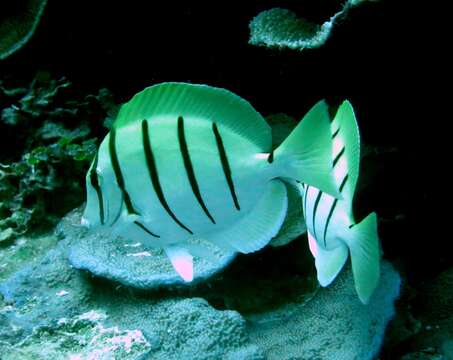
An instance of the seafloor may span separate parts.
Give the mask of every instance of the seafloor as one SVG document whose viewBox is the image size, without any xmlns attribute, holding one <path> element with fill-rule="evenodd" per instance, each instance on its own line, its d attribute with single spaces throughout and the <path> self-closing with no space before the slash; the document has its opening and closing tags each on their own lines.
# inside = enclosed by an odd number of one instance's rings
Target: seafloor
<svg viewBox="0 0 453 360">
<path fill-rule="evenodd" d="M 426 61 L 420 49 L 428 24 L 421 26 L 412 13 L 418 5 L 388 0 L 336 1 L 268 1 L 193 3 L 167 2 L 145 6 L 142 2 L 112 3 L 80 1 L 20 1 L 12 5 L 0 4 L 0 360 L 51 359 L 379 359 L 453 359 L 453 260 L 434 200 L 445 192 L 437 182 L 432 132 L 441 132 L 431 107 L 427 118 L 424 110 L 429 98 L 420 92 L 435 87 L 420 84 L 441 72 L 434 49 Z M 282 229 L 267 247 L 256 253 L 240 256 L 214 248 L 215 261 L 196 260 L 195 282 L 189 287 L 180 280 L 161 251 L 151 251 L 124 239 L 89 233 L 79 223 L 85 200 L 85 175 L 96 149 L 114 120 L 120 104 L 145 87 L 163 81 L 202 83 L 227 88 L 250 101 L 272 126 L 274 147 L 278 145 L 314 103 L 323 98 L 333 105 L 348 98 L 356 110 L 362 140 L 360 178 L 353 206 L 357 220 L 376 210 L 383 257 L 380 283 L 368 306 L 361 304 L 356 295 L 349 264 L 330 287 L 320 289 L 307 243 L 299 193 L 288 184 L 289 212 Z"/>
</svg>

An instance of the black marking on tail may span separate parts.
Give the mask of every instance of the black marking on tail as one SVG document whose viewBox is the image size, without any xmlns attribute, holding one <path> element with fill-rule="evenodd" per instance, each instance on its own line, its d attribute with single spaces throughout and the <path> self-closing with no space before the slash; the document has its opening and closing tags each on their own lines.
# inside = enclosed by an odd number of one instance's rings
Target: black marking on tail
<svg viewBox="0 0 453 360">
<path fill-rule="evenodd" d="M 152 236 L 158 238 L 160 238 L 160 236 L 153 233 L 142 224 L 140 222 L 136 221 L 134 221 L 134 225 L 135 224 L 147 233 Z"/>
<path fill-rule="evenodd" d="M 338 200 L 336 197 L 332 205 L 327 218 L 325 227 L 323 235 L 324 243 L 324 247 L 326 247 L 326 235 L 329 224 L 332 216 L 337 204 Z M 349 175 L 347 173 L 342 182 L 340 186 L 339 191 L 341 193 L 347 181 Z"/>
<path fill-rule="evenodd" d="M 162 190 L 159 179 L 156 166 L 155 160 L 152 151 L 150 141 L 148 128 L 148 124 L 147 120 L 142 120 L 142 136 L 144 152 L 147 166 L 150 177 L 152 183 L 157 196 L 161 203 L 163 207 L 174 221 L 182 228 L 191 234 L 194 233 L 180 221 L 174 214 L 169 207 Z"/>
<path fill-rule="evenodd" d="M 195 176 L 193 167 L 188 149 L 187 143 L 185 137 L 184 124 L 184 120 L 182 116 L 178 116 L 178 138 L 181 152 L 186 172 L 194 195 L 198 201 L 199 204 L 212 223 L 216 223 L 214 219 L 208 210 L 202 198 L 197 181 Z"/>
<path fill-rule="evenodd" d="M 273 162 L 274 158 L 274 151 L 272 150 L 269 155 L 267 159 L 268 162 L 271 163 Z"/>
<path fill-rule="evenodd" d="M 98 177 L 96 169 L 97 169 L 98 159 L 98 152 L 96 152 L 96 153 L 92 167 L 90 171 L 90 175 L 89 176 L 92 187 L 94 188 L 97 194 L 99 206 L 99 213 L 100 221 L 103 226 L 104 222 L 104 209 L 103 196 Z"/>
<path fill-rule="evenodd" d="M 226 180 L 237 211 L 241 209 L 240 208 L 236 194 L 233 181 L 231 175 L 231 171 L 228 160 L 223 143 L 223 141 L 218 129 L 216 123 L 213 123 L 212 127 L 215 137 L 221 162 Z"/>
<path fill-rule="evenodd" d="M 345 151 L 345 147 L 343 147 L 340 151 L 335 158 L 333 162 L 333 167 L 335 167 L 335 166 L 341 157 L 343 155 Z"/>
<path fill-rule="evenodd" d="M 123 174 L 122 174 L 116 150 L 116 142 L 115 144 L 116 136 L 116 131 L 113 126 L 110 132 L 109 143 L 109 153 L 113 170 L 115 175 L 116 181 L 122 193 L 128 214 L 139 214 L 134 208 L 131 201 L 130 197 L 125 187 L 125 184 Z"/>
</svg>

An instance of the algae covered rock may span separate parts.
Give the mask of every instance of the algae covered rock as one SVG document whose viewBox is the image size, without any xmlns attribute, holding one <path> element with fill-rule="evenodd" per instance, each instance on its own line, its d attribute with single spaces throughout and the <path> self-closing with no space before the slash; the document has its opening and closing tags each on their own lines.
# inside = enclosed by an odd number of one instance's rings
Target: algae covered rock
<svg viewBox="0 0 453 360">
<path fill-rule="evenodd" d="M 318 48 L 325 44 L 335 26 L 339 23 L 342 18 L 346 17 L 351 7 L 356 6 L 370 0 L 350 0 L 343 4 L 339 4 L 340 9 L 329 18 L 321 24 L 315 23 L 306 19 L 287 9 L 275 8 L 261 12 L 249 23 L 250 31 L 249 43 L 258 46 L 264 46 L 270 48 L 287 48 L 295 50 L 313 49 Z"/>
<path fill-rule="evenodd" d="M 30 0 L 10 1 L 4 0 L 0 5 L 0 60 L 3 60 L 24 46 L 30 39 L 33 35 L 39 23 L 47 3 L 47 0 Z"/>
<path fill-rule="evenodd" d="M 29 231 L 47 229 L 51 228 L 66 213 L 80 204 L 84 196 L 82 180 L 96 149 L 97 137 L 102 135 L 104 131 L 102 122 L 107 121 L 115 115 L 116 107 L 108 90 L 102 89 L 95 95 L 79 96 L 68 80 L 63 78 L 55 80 L 47 73 L 43 72 L 38 74 L 28 87 L 19 87 L 0 82 L 0 243 L 11 244 L 13 240 Z"/>
<path fill-rule="evenodd" d="M 9 320 L 9 326 L 0 328 L 0 337 L 4 337 L 12 329 L 24 334 L 30 334 L 34 328 L 50 326 L 60 318 L 73 316 L 88 309 L 88 304 L 93 288 L 84 279 L 83 274 L 70 267 L 65 254 L 66 242 L 60 242 L 57 246 L 53 247 L 43 256 L 35 262 L 28 264 L 10 276 L 7 280 L 0 283 L 0 292 L 7 303 L 14 304 L 4 314 Z"/>
<path fill-rule="evenodd" d="M 196 298 L 182 299 L 164 301 L 154 307 L 150 315 L 153 319 L 144 333 L 150 334 L 151 342 L 155 345 L 148 354 L 148 359 L 197 359 L 201 360 L 222 359 L 265 360 L 258 346 L 250 342 L 245 319 L 237 311 L 222 311 L 216 310 L 203 299 Z"/>
<path fill-rule="evenodd" d="M 119 359 L 135 359 L 139 356 L 156 359 L 180 359 L 182 354 L 186 359 L 263 359 L 260 349 L 249 341 L 245 321 L 237 312 L 215 310 L 204 300 L 199 298 L 163 297 L 156 293 L 145 296 L 114 285 L 94 283 L 92 278 L 69 265 L 66 252 L 69 243 L 79 240 L 71 232 L 33 264 L 26 265 L 0 284 L 0 354 L 6 359 L 43 359 L 47 358 L 64 359 L 68 358 Z M 68 224 L 61 223 L 57 232 L 67 232 L 70 228 Z"/>
<path fill-rule="evenodd" d="M 302 305 L 297 303 L 289 303 L 277 309 L 248 316 L 250 338 L 263 349 L 267 359 L 285 360 L 294 359 L 321 359 L 325 360 L 372 359 L 379 351 L 387 324 L 393 317 L 395 313 L 394 302 L 399 294 L 401 281 L 399 275 L 388 262 L 383 262 L 382 267 L 380 284 L 368 305 L 363 305 L 357 297 L 353 283 L 351 269 L 344 269 L 330 287 L 321 290 L 308 302 Z"/>
<path fill-rule="evenodd" d="M 328 22 L 322 25 L 317 25 L 297 16 L 295 13 L 289 10 L 280 8 L 275 8 L 270 10 L 264 11 L 252 20 L 250 24 L 250 45 L 266 46 L 272 48 L 286 48 L 302 50 L 319 47 L 324 44 L 330 34 L 332 23 Z"/>
<path fill-rule="evenodd" d="M 30 359 L 43 360 L 51 358 L 56 360 L 71 359 L 95 359 L 99 360 L 116 359 L 135 360 L 139 356 L 147 353 L 150 347 L 142 332 L 137 329 L 124 329 L 120 326 L 104 326 L 104 321 L 107 317 L 105 313 L 93 310 L 70 318 L 61 318 L 53 327 L 44 327 L 34 330 L 32 334 L 21 341 L 11 346 L 3 348 L 2 360 L 26 360 Z"/>
<path fill-rule="evenodd" d="M 356 296 L 351 271 L 346 268 L 329 288 L 321 289 L 307 297 L 299 275 L 290 275 L 289 269 L 280 269 L 280 275 L 267 282 L 268 292 L 260 291 L 261 282 L 244 274 L 254 263 L 246 260 L 255 256 L 255 262 L 265 260 L 262 269 L 272 267 L 279 256 L 278 269 L 290 263 L 284 247 L 267 249 L 264 259 L 258 254 L 242 257 L 242 265 L 237 262 L 230 266 L 238 268 L 226 273 L 221 277 L 192 288 L 172 289 L 165 291 L 137 291 L 132 288 L 96 278 L 71 266 L 67 258 L 70 246 L 78 242 L 86 230 L 78 225 L 81 211 L 73 211 L 61 222 L 56 231 L 59 241 L 43 255 L 0 281 L 0 352 L 7 359 L 51 358 L 60 359 L 77 356 L 83 359 L 106 354 L 102 359 L 118 358 L 131 359 L 237 359 L 242 360 L 306 358 L 343 359 L 353 358 L 357 354 L 364 359 L 370 359 L 380 346 L 386 325 L 394 313 L 393 303 L 399 291 L 400 278 L 388 263 L 383 264 L 380 285 L 369 306 L 363 306 Z M 297 242 L 288 245 L 293 253 Z M 212 306 L 216 303 L 224 305 L 217 309 Z M 288 288 L 299 295 L 289 295 Z M 271 294 L 273 299 L 263 299 Z"/>
</svg>

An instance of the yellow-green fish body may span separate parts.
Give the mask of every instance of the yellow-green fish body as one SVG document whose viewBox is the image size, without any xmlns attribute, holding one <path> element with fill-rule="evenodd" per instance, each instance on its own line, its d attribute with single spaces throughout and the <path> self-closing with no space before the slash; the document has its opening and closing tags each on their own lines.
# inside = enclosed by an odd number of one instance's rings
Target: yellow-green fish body
<svg viewBox="0 0 453 360">
<path fill-rule="evenodd" d="M 289 178 L 315 185 L 331 194 L 338 194 L 330 169 L 332 165 L 330 155 L 331 143 L 329 119 L 326 106 L 322 101 L 316 105 L 281 146 L 272 153 L 270 128 L 260 114 L 246 101 L 226 90 L 207 86 L 178 83 L 163 83 L 145 89 L 123 106 L 110 132 L 103 141 L 87 175 L 87 204 L 83 218 L 84 224 L 94 227 L 110 228 L 119 234 L 151 246 L 164 248 L 176 270 L 187 282 L 193 279 L 192 255 L 209 256 L 206 249 L 200 249 L 190 244 L 190 238 L 201 238 L 228 249 L 245 253 L 255 251 L 265 246 L 278 231 L 286 215 L 287 205 L 286 189 L 283 180 Z"/>
<path fill-rule="evenodd" d="M 310 249 L 314 257 L 319 282 L 323 286 L 329 285 L 335 278 L 345 263 L 350 254 L 356 290 L 362 302 L 367 303 L 377 285 L 379 277 L 379 263 L 380 259 L 378 239 L 376 213 L 371 213 L 357 225 L 354 219 L 352 205 L 356 185 L 359 173 L 360 151 L 360 138 L 353 108 L 349 102 L 345 101 L 339 108 L 331 124 L 332 142 L 333 140 L 332 155 L 333 165 L 332 172 L 342 198 L 334 197 L 313 186 L 303 184 L 303 207 L 307 228 Z"/>
</svg>

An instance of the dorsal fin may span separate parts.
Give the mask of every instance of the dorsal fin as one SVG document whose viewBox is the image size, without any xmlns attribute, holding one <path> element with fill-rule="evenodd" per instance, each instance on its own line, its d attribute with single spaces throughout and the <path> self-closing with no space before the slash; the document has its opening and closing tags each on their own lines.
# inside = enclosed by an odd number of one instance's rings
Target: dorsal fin
<svg viewBox="0 0 453 360">
<path fill-rule="evenodd" d="M 220 124 L 245 137 L 258 146 L 263 151 L 270 151 L 272 141 L 270 128 L 262 116 L 245 100 L 227 90 L 208 86 L 184 83 L 168 82 L 149 87 L 137 94 L 128 102 L 122 106 L 113 126 L 119 128 L 131 123 L 145 119 L 152 120 L 153 116 L 164 115 L 170 115 L 188 117 L 195 117 Z"/>
<path fill-rule="evenodd" d="M 344 155 L 347 161 L 347 170 L 348 180 L 342 193 L 345 199 L 352 199 L 359 174 L 360 154 L 360 137 L 357 123 L 353 108 L 350 102 L 346 100 L 339 107 L 332 123 L 332 132 L 333 134 L 337 133 L 336 137 L 340 138 L 344 148 Z"/>
</svg>

